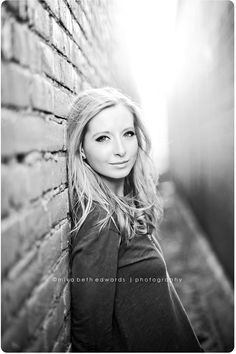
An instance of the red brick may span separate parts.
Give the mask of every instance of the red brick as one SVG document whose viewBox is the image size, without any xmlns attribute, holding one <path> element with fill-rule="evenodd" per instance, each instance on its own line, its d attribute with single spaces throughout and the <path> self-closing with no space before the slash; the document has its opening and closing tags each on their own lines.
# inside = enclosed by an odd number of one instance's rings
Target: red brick
<svg viewBox="0 0 236 354">
<path fill-rule="evenodd" d="M 25 153 L 33 150 L 54 151 L 66 148 L 64 147 L 64 127 L 60 124 L 50 121 L 48 121 L 40 117 L 34 116 L 22 116 L 18 113 L 12 112 L 8 110 L 2 110 L 2 156 L 9 155 L 16 153 Z"/>
<path fill-rule="evenodd" d="M 72 34 L 72 21 L 70 12 L 67 6 L 64 1 L 59 1 L 59 7 L 60 19 L 66 29 Z"/>
<path fill-rule="evenodd" d="M 1 269 L 3 275 L 15 261 L 19 258 L 20 254 L 20 247 L 22 243 L 22 240 L 20 236 L 19 227 L 19 220 L 17 216 L 13 216 L 10 218 L 2 221 L 1 231 L 1 235 L 2 244 L 1 242 L 2 250 L 1 256 L 2 254 L 1 263 Z"/>
<path fill-rule="evenodd" d="M 80 22 L 81 7 L 80 6 L 76 1 L 77 0 L 67 0 L 68 3 L 70 8 L 71 8 L 72 11 L 78 22 Z"/>
<path fill-rule="evenodd" d="M 28 199 L 31 200 L 35 199 L 42 195 L 42 193 L 44 190 L 44 186 L 42 172 L 42 164 L 39 160 L 37 162 L 30 166 L 26 166 L 27 175 L 28 195 Z"/>
<path fill-rule="evenodd" d="M 16 312 L 24 302 L 29 295 L 32 290 L 42 274 L 42 270 L 40 269 L 37 254 L 37 249 L 35 249 L 26 254 L 10 271 L 8 275 L 8 279 L 5 282 L 5 289 L 7 298 L 6 305 L 10 313 Z"/>
<path fill-rule="evenodd" d="M 80 54 L 81 52 L 77 45 L 73 42 L 71 42 L 71 54 L 70 59 L 72 63 L 73 63 L 76 67 L 79 62 L 81 54 Z"/>
<path fill-rule="evenodd" d="M 18 62 L 33 69 L 35 71 L 40 71 L 41 69 L 40 59 L 38 44 L 38 40 L 33 32 L 29 31 L 25 25 L 17 23 L 17 22 L 10 18 L 4 23 L 2 30 L 2 50 L 3 58 L 8 59 L 14 59 Z"/>
<path fill-rule="evenodd" d="M 87 53 L 88 47 L 89 45 L 86 37 L 83 31 L 82 34 L 82 35 L 80 39 L 80 47 L 83 52 L 87 58 Z"/>
<path fill-rule="evenodd" d="M 55 20 L 56 19 L 52 18 L 52 38 L 52 42 L 56 48 L 62 52 L 63 50 L 63 46 L 64 34 L 62 29 Z"/>
<path fill-rule="evenodd" d="M 54 61 L 54 76 L 55 78 L 59 83 L 62 82 L 61 63 L 60 65 L 62 58 L 58 53 L 56 56 L 55 54 Z"/>
<path fill-rule="evenodd" d="M 23 203 L 29 199 L 30 191 L 28 181 L 28 176 L 27 169 L 24 165 L 20 164 L 11 165 L 5 168 L 7 173 L 3 177 L 4 188 L 3 193 L 3 199 L 7 200 L 8 205 L 14 207 L 19 208 Z"/>
<path fill-rule="evenodd" d="M 55 225 L 67 217 L 68 207 L 68 189 L 65 189 L 64 191 L 58 194 L 51 199 L 48 204 L 48 208 L 50 216 L 51 224 L 51 225 Z"/>
<path fill-rule="evenodd" d="M 3 351 L 8 352 L 21 352 L 23 348 L 26 344 L 28 341 L 28 334 L 29 336 L 28 327 L 28 314 L 26 310 L 27 309 L 22 309 L 18 315 L 14 319 L 11 326 L 6 330 L 2 336 L 1 347 Z M 5 305 L 2 301 L 2 307 L 5 307 Z"/>
<path fill-rule="evenodd" d="M 67 56 L 70 61 L 71 61 L 71 57 L 72 45 L 73 41 L 66 35 L 65 34 L 64 43 L 64 52 L 63 54 Z"/>
<path fill-rule="evenodd" d="M 33 208 L 32 206 L 25 210 L 19 215 L 20 221 L 20 233 L 23 238 L 23 243 L 21 246 L 22 251 L 27 250 L 33 244 L 44 235 L 50 231 L 50 224 L 49 217 L 47 209 L 43 206 L 42 202 L 38 202 Z"/>
<path fill-rule="evenodd" d="M 23 351 L 26 353 L 34 353 L 36 352 L 41 353 L 45 352 L 45 342 L 42 334 L 42 330 L 40 327 L 34 334 L 34 341 L 31 337 L 30 346 L 28 341 L 26 346 L 25 346 Z"/>
<path fill-rule="evenodd" d="M 39 55 L 40 51 L 40 49 L 39 44 L 40 44 L 39 40 L 37 36 L 34 32 L 28 31 L 27 35 L 28 43 L 28 60 L 30 68 L 32 71 L 37 73 L 37 72 L 41 74 L 41 66 L 42 68 L 41 59 L 41 55 Z"/>
<path fill-rule="evenodd" d="M 51 313 L 49 318 L 47 318 L 44 324 L 44 328 L 45 330 L 44 334 L 45 338 L 45 350 L 49 351 L 50 353 L 53 347 L 53 346 L 61 328 L 63 327 L 64 321 L 64 311 L 65 307 L 64 305 L 63 298 L 61 297 L 58 304 L 57 304 L 52 313 Z"/>
<path fill-rule="evenodd" d="M 61 58 L 60 62 L 61 78 L 61 82 L 71 90 L 73 90 L 74 85 L 73 82 L 73 76 L 72 72 L 73 68 L 71 64 L 68 63 L 65 59 Z"/>
<path fill-rule="evenodd" d="M 50 82 L 43 78 L 38 75 L 33 76 L 33 80 L 31 88 L 31 103 L 34 108 L 44 111 L 49 112 L 53 112 L 54 100 L 54 89 Z"/>
<path fill-rule="evenodd" d="M 56 60 L 54 61 L 55 67 L 54 65 L 55 72 L 54 72 L 56 80 L 60 82 L 65 86 L 72 90 L 73 90 L 73 86 L 72 69 L 72 65 L 67 62 L 64 58 L 58 55 L 56 55 L 54 59 Z"/>
<path fill-rule="evenodd" d="M 61 232 L 61 249 L 62 251 L 66 249 L 68 249 L 69 244 L 71 236 L 70 235 L 71 226 L 69 220 L 68 220 L 62 225 Z"/>
<path fill-rule="evenodd" d="M 29 42 L 28 37 L 29 30 L 23 25 L 16 22 L 14 22 L 13 27 L 13 54 L 14 58 L 22 64 L 25 65 L 29 65 L 29 50 L 28 46 Z"/>
<path fill-rule="evenodd" d="M 94 26 L 94 22 L 95 22 L 93 14 L 94 8 L 94 3 L 93 3 L 86 1 L 81 1 L 80 3 L 80 7 L 82 8 L 84 13 L 85 13 L 89 23 Z"/>
<path fill-rule="evenodd" d="M 58 157 L 57 161 L 53 160 L 45 161 L 38 161 L 32 165 L 16 164 L 8 166 L 3 166 L 2 173 L 2 185 L 3 187 L 2 202 L 3 211 L 6 215 L 9 211 L 10 206 L 19 207 L 33 199 L 37 198 L 42 195 L 42 192 L 54 188 L 67 181 L 66 172 L 66 157 Z"/>
<path fill-rule="evenodd" d="M 2 221 L 2 272 L 5 273 L 20 257 L 24 256 L 24 252 L 28 250 L 38 239 L 50 231 L 49 217 L 47 211 L 43 208 L 42 204 L 38 203 L 39 204 L 26 210 L 20 213 L 12 216 L 8 219 Z"/>
<path fill-rule="evenodd" d="M 70 88 L 71 87 L 67 85 L 69 79 L 67 79 L 67 77 L 71 78 L 71 66 L 61 55 L 57 54 L 54 59 L 54 64 L 55 64 L 54 68 L 55 72 L 54 70 L 55 79 L 59 82 L 63 84 L 63 86 L 66 86 Z"/>
<path fill-rule="evenodd" d="M 13 18 L 10 18 L 6 15 L 4 15 L 4 8 L 2 6 L 2 14 L 1 33 L 1 45 L 2 59 L 4 59 L 8 60 L 13 58 L 13 25 L 15 22 Z"/>
<path fill-rule="evenodd" d="M 29 3 L 28 4 L 29 24 L 40 34 L 47 39 L 51 38 L 50 37 L 50 20 L 48 12 L 47 12 L 37 0 L 31 0 L 27 2 Z"/>
<path fill-rule="evenodd" d="M 65 322 L 63 327 L 58 335 L 57 340 L 54 345 L 52 352 L 60 352 L 64 353 L 66 352 L 70 352 L 70 348 L 69 350 L 71 339 L 71 334 L 70 336 L 71 329 L 71 325 L 70 320 L 71 322 L 70 316 Z"/>
<path fill-rule="evenodd" d="M 42 322 L 48 312 L 49 309 L 53 303 L 55 299 L 61 295 L 62 290 L 65 286 L 65 282 L 61 281 L 54 281 L 54 278 L 68 278 L 68 262 L 69 262 L 67 253 L 61 259 L 54 273 L 49 276 L 44 282 L 40 284 L 34 292 L 34 296 L 31 298 L 27 304 L 27 309 L 29 316 L 29 330 L 31 334 L 35 334 L 34 333 L 36 329 Z"/>
<path fill-rule="evenodd" d="M 110 60 L 105 53 L 109 50 L 109 29 L 106 25 L 107 17 L 103 16 L 103 28 L 99 23 L 101 14 L 106 12 L 106 5 L 94 0 L 93 2 L 73 0 L 23 0 L 9 2 L 8 10 L 3 14 L 2 49 L 3 58 L 2 85 L 2 106 L 26 108 L 25 113 L 3 109 L 2 122 L 2 152 L 4 157 L 12 157 L 16 154 L 27 154 L 21 164 L 15 161 L 8 165 L 4 165 L 2 173 L 2 209 L 3 217 L 3 267 L 3 321 L 4 325 L 3 348 L 9 351 L 53 351 L 64 352 L 68 351 L 70 340 L 70 283 L 62 282 L 53 282 L 53 276 L 66 279 L 69 275 L 68 240 L 70 240 L 70 221 L 68 217 L 68 193 L 67 189 L 48 200 L 49 196 L 55 194 L 54 188 L 61 191 L 67 181 L 65 154 L 61 157 L 61 151 L 65 151 L 66 141 L 66 121 L 70 104 L 75 93 L 86 87 L 99 86 L 109 81 L 109 66 Z M 99 48 L 99 44 L 93 39 L 95 26 L 98 34 L 96 38 L 104 49 Z M 52 313 L 52 318 L 48 316 L 58 300 L 59 304 Z M 20 64 L 3 62 L 12 59 Z M 57 230 L 51 229 L 59 223 Z M 36 253 L 31 249 L 37 245 Z M 55 16 L 61 19 L 60 25 Z M 87 38 L 93 43 L 90 47 Z M 76 16 L 72 18 L 70 11 Z M 71 37 L 75 38 L 76 45 Z"/>
<path fill-rule="evenodd" d="M 58 161 L 53 161 L 51 160 L 42 162 L 42 170 L 41 170 L 43 181 L 43 187 L 44 191 L 57 187 L 61 184 L 66 182 L 67 181 L 66 170 L 66 158 L 64 157 L 58 157 Z"/>
<path fill-rule="evenodd" d="M 85 11 L 80 11 L 80 23 L 82 28 L 85 33 L 88 40 L 89 41 L 92 43 L 92 34 L 90 24 L 88 21 L 88 20 L 84 12 Z"/>
<path fill-rule="evenodd" d="M 29 331 L 32 336 L 35 332 L 37 328 L 41 323 L 46 315 L 55 297 L 55 282 L 53 282 L 53 275 L 50 275 L 48 278 L 35 289 L 34 294 L 29 300 L 27 304 L 28 318 Z"/>
<path fill-rule="evenodd" d="M 2 63 L 1 73 L 2 77 L 1 84 L 2 82 L 2 105 L 10 105 L 22 107 L 27 107 L 30 103 L 29 86 L 30 88 L 31 75 L 26 71 L 17 65 L 12 63 L 8 64 Z"/>
<path fill-rule="evenodd" d="M 27 19 L 27 4 L 26 0 L 16 1 L 7 0 L 6 2 L 5 0 L 3 5 L 7 5 L 7 6 L 10 10 L 14 12 L 18 19 L 25 20 Z"/>
<path fill-rule="evenodd" d="M 64 316 L 66 316 L 69 312 L 71 304 L 71 298 L 70 287 L 70 283 L 68 282 L 63 290 L 62 299 L 63 299 L 64 309 Z"/>
<path fill-rule="evenodd" d="M 54 277 L 60 280 L 54 282 L 54 286 L 55 296 L 57 297 L 61 296 L 63 290 L 67 282 L 67 280 L 69 276 L 69 253 L 68 252 L 64 253 L 59 263 L 53 273 Z"/>
<path fill-rule="evenodd" d="M 61 253 L 61 227 L 60 229 L 55 231 L 52 235 L 50 235 L 45 239 L 44 239 L 40 245 L 39 252 L 39 256 L 38 254 L 40 267 L 42 271 L 47 273 L 50 269 L 52 265 L 56 262 L 59 257 Z"/>
<path fill-rule="evenodd" d="M 2 164 L 1 169 L 1 189 L 2 193 L 1 200 L 1 214 L 2 218 L 6 217 L 9 213 L 9 209 L 10 207 L 9 202 L 8 195 L 6 192 L 6 191 L 8 187 L 8 171 L 7 166 L 6 166 Z"/>
<path fill-rule="evenodd" d="M 58 0 L 44 0 L 45 4 L 46 2 L 47 4 L 50 8 L 52 12 L 57 16 L 55 17 L 59 17 L 59 5 Z"/>
<path fill-rule="evenodd" d="M 7 302 L 7 297 L 5 289 L 4 283 L 2 280 L 1 293 L 1 304 L 2 302 L 1 310 L 1 320 L 2 334 L 9 328 L 13 321 L 13 317 L 9 312 L 7 306 L 5 306 Z"/>
<path fill-rule="evenodd" d="M 53 78 L 54 76 L 54 58 L 55 54 L 49 46 L 41 42 L 40 45 L 41 58 L 42 70 L 49 76 Z"/>
<path fill-rule="evenodd" d="M 81 49 L 82 45 L 82 40 L 83 36 L 84 36 L 81 28 L 77 22 L 73 19 L 72 20 L 72 25 L 73 37 L 75 41 L 79 46 Z"/>
<path fill-rule="evenodd" d="M 60 27 L 56 21 L 52 18 L 52 42 L 57 49 L 63 54 L 69 55 L 68 50 L 66 43 L 67 39 L 67 36 L 62 27 Z"/>
<path fill-rule="evenodd" d="M 72 51 L 72 60 L 75 65 L 80 71 L 80 72 L 84 72 L 86 69 L 87 65 L 87 61 L 83 53 L 77 46 L 73 46 Z"/>
<path fill-rule="evenodd" d="M 86 56 L 81 52 L 80 58 L 80 62 L 79 69 L 81 73 L 82 73 L 84 78 L 87 78 L 89 76 L 89 72 L 91 69 L 91 68 L 88 63 Z"/>
<path fill-rule="evenodd" d="M 72 70 L 72 75 L 73 87 L 73 91 L 77 93 L 79 93 L 79 92 L 81 88 L 81 77 L 79 77 L 79 76 L 75 69 L 73 67 Z"/>
<path fill-rule="evenodd" d="M 58 88 L 54 88 L 54 107 L 53 112 L 55 116 L 66 118 L 68 117 L 69 109 L 70 106 L 73 98 L 72 95 L 63 90 Z"/>
</svg>

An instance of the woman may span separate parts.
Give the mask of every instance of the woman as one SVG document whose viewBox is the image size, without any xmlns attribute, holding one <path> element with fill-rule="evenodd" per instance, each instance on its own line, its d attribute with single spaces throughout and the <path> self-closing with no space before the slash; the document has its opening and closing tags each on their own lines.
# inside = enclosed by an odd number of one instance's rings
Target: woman
<svg viewBox="0 0 236 354">
<path fill-rule="evenodd" d="M 80 94 L 73 103 L 69 116 L 68 129 L 68 166 L 70 201 L 73 224 L 71 263 L 72 268 L 71 289 L 71 320 L 72 352 L 199 352 L 203 351 L 195 335 L 185 311 L 169 277 L 162 251 L 157 238 L 157 226 L 160 222 L 161 208 L 156 189 L 157 182 L 149 156 L 150 142 L 140 119 L 140 113 L 136 105 L 126 96 L 112 88 L 90 89 Z"/>
</svg>

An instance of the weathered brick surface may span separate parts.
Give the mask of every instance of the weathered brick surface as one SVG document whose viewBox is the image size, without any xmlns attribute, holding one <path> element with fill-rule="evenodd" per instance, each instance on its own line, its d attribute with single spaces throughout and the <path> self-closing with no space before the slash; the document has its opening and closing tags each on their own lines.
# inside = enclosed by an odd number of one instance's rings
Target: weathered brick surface
<svg viewBox="0 0 236 354">
<path fill-rule="evenodd" d="M 43 151 L 52 151 L 65 150 L 64 129 L 66 129 L 65 125 L 55 123 L 48 116 L 45 120 L 43 117 L 22 115 L 22 114 L 6 110 L 2 110 L 2 156 L 8 155 L 25 153 L 36 150 Z"/>
<path fill-rule="evenodd" d="M 45 345 L 49 352 L 53 347 L 53 346 L 61 328 L 63 327 L 66 312 L 65 310 L 65 306 L 63 301 L 63 297 L 61 297 L 58 304 L 56 304 L 56 306 L 52 311 L 52 313 L 50 313 L 50 317 L 47 319 L 45 325 L 44 323 L 45 333 L 44 331 L 45 337 Z"/>
<path fill-rule="evenodd" d="M 25 70 L 14 63 L 6 64 L 2 63 L 1 69 L 2 77 L 1 84 L 2 82 L 2 103 L 6 105 L 12 106 L 16 106 L 20 108 L 25 108 L 29 106 L 30 102 L 30 89 L 31 75 Z"/>
<path fill-rule="evenodd" d="M 61 249 L 62 251 L 68 247 L 68 242 L 69 242 L 68 238 L 68 234 L 70 230 L 70 224 L 68 220 L 62 225 L 61 232 Z"/>
<path fill-rule="evenodd" d="M 50 200 L 47 207 L 48 207 L 50 217 L 51 225 L 54 226 L 57 222 L 63 220 L 65 217 L 66 219 L 68 208 L 68 196 L 67 189 L 60 193 L 59 193 Z"/>
<path fill-rule="evenodd" d="M 2 340 L 1 345 L 2 349 L 7 352 L 16 352 L 21 351 L 21 347 L 22 349 L 27 343 L 27 341 L 29 337 L 28 316 L 28 312 L 26 308 L 23 308 L 14 319 L 14 325 L 11 326 L 7 328 L 2 336 Z M 4 311 L 8 310 L 7 309 L 6 310 L 4 306 Z"/>
<path fill-rule="evenodd" d="M 45 192 L 67 182 L 66 169 L 66 157 L 56 157 L 54 159 L 37 161 L 32 165 L 22 164 L 18 163 L 5 166 L 2 170 L 2 186 L 3 190 L 2 209 L 3 215 L 9 212 L 11 207 L 18 208 L 25 204 L 26 206 L 29 202 L 38 198 Z"/>
<path fill-rule="evenodd" d="M 5 289 L 4 295 L 6 296 L 6 299 L 3 296 L 3 300 L 6 300 L 5 303 L 8 309 L 9 313 L 14 314 L 24 301 L 30 293 L 37 282 L 42 273 L 42 267 L 40 268 L 39 256 L 37 254 L 37 250 L 33 249 L 24 256 L 24 258 L 19 261 L 9 273 L 7 278 L 4 283 Z"/>
<path fill-rule="evenodd" d="M 68 252 L 70 224 L 66 166 L 66 132 L 68 109 L 73 97 L 82 90 L 86 88 L 113 84 L 113 75 L 109 70 L 112 58 L 110 49 L 113 41 L 112 23 L 109 11 L 109 1 L 47 0 L 7 0 L 2 3 L 2 36 L 2 122 L 1 126 L 2 148 L 2 309 L 2 349 L 6 351 L 31 351 L 35 352 L 52 351 L 64 352 L 70 350 L 70 287 L 67 279 L 69 275 L 69 263 Z"/>
<path fill-rule="evenodd" d="M 2 265 L 1 270 L 3 275 L 7 269 L 12 265 L 13 265 L 16 260 L 19 256 L 19 249 L 21 242 L 19 230 L 19 219 L 15 216 L 10 217 L 12 218 L 7 219 L 2 222 L 1 237 L 2 255 L 1 259 Z"/>
<path fill-rule="evenodd" d="M 31 89 L 31 103 L 33 108 L 35 109 L 44 111 L 49 112 L 54 112 L 54 90 L 55 90 L 51 83 L 45 79 L 45 78 L 38 75 L 35 75 L 32 80 Z"/>
<path fill-rule="evenodd" d="M 59 333 L 56 341 L 52 350 L 52 352 L 68 352 L 70 347 L 70 343 L 68 346 L 68 344 L 70 341 L 70 316 L 68 316 L 64 323 L 64 326 Z"/>
</svg>

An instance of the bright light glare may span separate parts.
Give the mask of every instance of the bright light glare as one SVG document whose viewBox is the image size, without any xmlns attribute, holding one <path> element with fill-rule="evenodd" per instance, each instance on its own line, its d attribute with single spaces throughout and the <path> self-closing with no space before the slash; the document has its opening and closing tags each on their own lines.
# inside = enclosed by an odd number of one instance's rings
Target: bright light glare
<svg viewBox="0 0 236 354">
<path fill-rule="evenodd" d="M 177 0 L 117 0 L 117 10 L 119 14 L 120 35 L 125 46 L 132 71 L 141 100 L 142 107 L 144 114 L 145 124 L 151 137 L 153 148 L 152 154 L 155 162 L 160 173 L 164 172 L 168 166 L 168 147 L 167 124 L 167 94 L 171 80 L 170 75 L 170 58 L 173 54 L 172 49 L 172 41 L 175 23 Z"/>
</svg>

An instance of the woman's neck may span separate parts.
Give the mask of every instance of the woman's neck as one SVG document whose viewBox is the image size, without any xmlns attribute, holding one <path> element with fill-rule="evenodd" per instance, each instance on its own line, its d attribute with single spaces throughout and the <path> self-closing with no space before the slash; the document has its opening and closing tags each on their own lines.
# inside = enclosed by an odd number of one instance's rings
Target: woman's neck
<svg viewBox="0 0 236 354">
<path fill-rule="evenodd" d="M 102 178 L 105 184 L 118 196 L 123 197 L 124 195 L 124 178 L 120 179 L 112 179 L 102 176 Z"/>
</svg>

